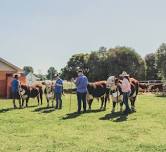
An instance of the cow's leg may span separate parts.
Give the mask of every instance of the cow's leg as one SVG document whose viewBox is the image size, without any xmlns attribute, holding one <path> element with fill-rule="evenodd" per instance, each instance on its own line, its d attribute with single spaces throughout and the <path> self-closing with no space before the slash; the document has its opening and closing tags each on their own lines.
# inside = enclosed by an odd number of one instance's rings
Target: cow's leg
<svg viewBox="0 0 166 152">
<path fill-rule="evenodd" d="M 124 111 L 123 110 L 123 102 L 121 100 L 120 105 L 120 112 Z"/>
<path fill-rule="evenodd" d="M 24 107 L 24 99 L 22 97 L 22 107 Z"/>
<path fill-rule="evenodd" d="M 41 106 L 43 103 L 43 96 L 41 91 L 39 95 L 40 96 Z"/>
<path fill-rule="evenodd" d="M 113 106 L 112 104 L 113 108 L 112 106 L 112 111 L 110 112 L 114 113 L 115 112 L 116 102 L 114 101 L 112 102 Z"/>
<path fill-rule="evenodd" d="M 90 109 L 91 111 L 91 104 L 92 106 L 93 99 L 92 99 L 88 100 L 89 111 Z"/>
<path fill-rule="evenodd" d="M 29 99 L 28 97 L 26 100 L 26 107 L 28 107 L 28 103 Z"/>
<path fill-rule="evenodd" d="M 47 97 L 47 107 L 49 107 L 49 99 Z"/>
<path fill-rule="evenodd" d="M 130 100 L 131 104 L 131 108 L 132 112 L 135 112 L 136 111 L 135 107 L 135 103 L 136 97 L 131 97 Z"/>
<path fill-rule="evenodd" d="M 100 110 L 104 109 L 103 108 L 104 101 L 104 97 L 101 97 L 101 105 Z"/>
<path fill-rule="evenodd" d="M 52 98 L 52 107 L 54 107 L 54 100 Z"/>
<path fill-rule="evenodd" d="M 21 109 L 22 108 L 21 99 L 21 98 L 18 99 L 19 103 L 19 108 Z"/>
<path fill-rule="evenodd" d="M 104 98 L 104 110 L 106 110 L 106 108 L 108 96 L 106 95 Z"/>
<path fill-rule="evenodd" d="M 38 105 L 39 107 L 40 103 L 39 95 L 37 97 Z"/>
</svg>

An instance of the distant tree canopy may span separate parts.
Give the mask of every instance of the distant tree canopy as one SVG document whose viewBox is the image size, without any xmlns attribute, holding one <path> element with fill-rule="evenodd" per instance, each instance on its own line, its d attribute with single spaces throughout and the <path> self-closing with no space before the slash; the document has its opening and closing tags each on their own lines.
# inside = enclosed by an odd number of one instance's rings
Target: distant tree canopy
<svg viewBox="0 0 166 152">
<path fill-rule="evenodd" d="M 102 47 L 97 51 L 92 52 L 89 54 L 80 54 L 74 55 L 72 56 L 64 69 L 62 69 L 62 77 L 65 79 L 70 80 L 71 78 L 76 76 L 76 68 L 79 67 L 83 69 L 85 69 L 86 74 L 88 77 L 90 81 L 103 80 L 107 79 L 109 75 L 118 75 L 124 70 L 133 76 L 138 79 L 144 80 L 145 78 L 145 65 L 144 61 L 141 57 L 141 56 L 137 54 L 134 50 L 130 48 L 124 47 L 110 48 L 112 49 L 107 50 L 103 47 Z M 89 69 L 87 73 L 86 69 Z"/>
<path fill-rule="evenodd" d="M 158 71 L 156 61 L 156 57 L 155 53 L 149 53 L 151 54 L 147 54 L 145 57 L 146 69 L 146 79 L 149 80 L 158 80 L 159 79 L 158 75 Z"/>
<path fill-rule="evenodd" d="M 53 80 L 54 76 L 57 72 L 57 71 L 54 67 L 50 67 L 47 72 L 48 72 L 47 77 L 46 75 L 47 79 L 52 80 Z"/>
<path fill-rule="evenodd" d="M 109 48 L 108 54 L 109 54 L 107 59 L 107 63 L 109 74 L 110 75 L 119 75 L 122 71 L 126 71 L 129 74 L 137 79 L 142 80 L 146 79 L 145 78 L 145 63 L 144 61 L 139 54 L 134 51 L 136 50 L 126 47 L 116 47 L 118 48 L 110 49 Z"/>
<path fill-rule="evenodd" d="M 166 79 L 166 43 L 163 43 L 156 52 L 156 57 L 157 69 L 159 70 L 158 73 L 159 77 L 164 78 L 162 79 Z"/>
<path fill-rule="evenodd" d="M 24 66 L 23 69 L 25 75 L 29 74 L 30 72 L 33 73 L 34 72 L 33 67 L 29 66 Z"/>
<path fill-rule="evenodd" d="M 128 73 L 133 77 L 139 80 L 157 80 L 166 79 L 166 43 L 162 43 L 159 48 L 154 52 L 156 53 L 147 54 L 144 59 L 133 49 L 128 47 L 120 47 L 112 48 L 108 49 L 102 46 L 97 51 L 93 51 L 90 53 L 84 53 L 76 54 L 71 57 L 67 63 L 67 65 L 62 69 L 61 70 L 61 77 L 66 80 L 72 80 L 70 79 L 77 76 L 77 69 L 80 68 L 84 70 L 85 75 L 87 75 L 89 80 L 89 81 L 106 80 L 110 75 L 118 76 L 122 71 L 126 71 Z M 45 78 L 52 80 L 57 71 L 54 67 L 50 67 L 48 70 L 48 75 L 47 73 L 46 78 L 44 75 L 40 74 L 37 76 L 42 80 L 47 79 Z M 26 75 L 30 72 L 34 73 L 33 72 L 33 68 L 30 66 L 24 66 L 23 70 Z"/>
</svg>

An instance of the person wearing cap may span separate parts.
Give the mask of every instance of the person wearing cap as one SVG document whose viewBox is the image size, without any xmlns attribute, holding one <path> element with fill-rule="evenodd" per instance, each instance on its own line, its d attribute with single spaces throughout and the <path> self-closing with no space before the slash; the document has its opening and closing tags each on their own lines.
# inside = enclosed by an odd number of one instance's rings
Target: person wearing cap
<svg viewBox="0 0 166 152">
<path fill-rule="evenodd" d="M 83 70 L 79 69 L 77 72 L 78 76 L 76 79 L 75 84 L 76 84 L 77 92 L 77 96 L 78 108 L 77 112 L 79 113 L 81 112 L 81 108 L 82 104 L 80 103 L 83 103 L 83 109 L 85 113 L 86 111 L 86 101 L 87 89 L 88 81 L 87 77 L 83 74 Z"/>
<path fill-rule="evenodd" d="M 54 108 L 58 109 L 62 109 L 62 101 L 63 87 L 63 81 L 64 80 L 60 79 L 59 74 L 56 74 L 55 76 L 55 80 L 56 80 L 54 89 L 56 101 L 56 107 Z"/>
<path fill-rule="evenodd" d="M 12 96 L 13 100 L 13 104 L 14 108 L 17 108 L 15 101 L 17 98 L 19 101 L 19 106 L 21 109 L 21 101 L 19 91 L 20 85 L 20 81 L 18 79 L 18 75 L 14 75 L 14 78 L 12 82 L 11 82 Z"/>
<path fill-rule="evenodd" d="M 123 94 L 123 103 L 124 103 L 126 108 L 125 109 L 124 113 L 127 114 L 131 111 L 129 107 L 128 100 L 131 90 L 131 87 L 129 75 L 128 76 L 127 72 L 123 71 L 121 75 L 119 76 L 123 78 L 122 82 L 121 87 Z"/>
</svg>

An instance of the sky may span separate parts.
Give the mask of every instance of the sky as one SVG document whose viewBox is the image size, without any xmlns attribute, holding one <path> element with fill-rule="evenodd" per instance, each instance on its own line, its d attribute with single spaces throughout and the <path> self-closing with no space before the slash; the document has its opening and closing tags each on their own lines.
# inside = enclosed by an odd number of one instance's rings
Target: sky
<svg viewBox="0 0 166 152">
<path fill-rule="evenodd" d="M 133 48 L 143 57 L 147 54 L 153 52 L 164 42 L 166 42 L 166 0 L 0 0 L 0 56 L 10 62 L 22 68 L 24 66 L 32 66 L 36 73 L 46 73 L 48 68 L 53 65 L 58 70 L 64 67 L 71 56 L 77 53 L 85 53 L 97 50 L 99 47 L 104 46 L 107 48 L 112 48 L 118 46 L 125 46 Z"/>
</svg>

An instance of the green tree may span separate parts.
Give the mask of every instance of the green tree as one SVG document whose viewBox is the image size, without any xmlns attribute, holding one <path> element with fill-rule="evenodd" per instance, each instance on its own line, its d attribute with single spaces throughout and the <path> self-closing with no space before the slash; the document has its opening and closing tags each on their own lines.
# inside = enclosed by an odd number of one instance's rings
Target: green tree
<svg viewBox="0 0 166 152">
<path fill-rule="evenodd" d="M 166 79 L 166 43 L 163 43 L 159 48 L 156 53 L 156 57 L 157 67 L 159 71 L 159 73 L 158 71 L 159 77 L 160 77 L 164 79 Z"/>
<path fill-rule="evenodd" d="M 33 73 L 34 72 L 33 67 L 29 66 L 24 66 L 23 69 L 25 75 L 29 74 L 30 72 Z"/>
<path fill-rule="evenodd" d="M 67 80 L 71 80 L 70 79 L 77 76 L 77 73 L 76 72 L 78 68 L 80 68 L 84 70 L 85 69 L 87 69 L 87 63 L 89 56 L 90 55 L 86 54 L 80 53 L 82 54 L 77 54 L 72 56 L 69 60 L 66 66 L 67 67 L 64 67 L 61 71 L 62 74 L 61 75 L 62 78 Z"/>
<path fill-rule="evenodd" d="M 54 67 L 50 67 L 47 72 L 48 72 L 47 77 L 47 79 L 52 80 L 53 80 L 54 75 L 58 72 L 57 71 Z"/>
<path fill-rule="evenodd" d="M 96 52 L 91 52 L 91 54 L 89 56 L 88 65 L 87 63 L 89 70 L 88 77 L 90 81 L 104 80 L 108 77 L 107 73 L 106 62 L 105 62 L 107 58 L 106 53 L 106 51 L 102 51 L 100 50 Z"/>
<path fill-rule="evenodd" d="M 152 53 L 149 53 L 151 54 L 147 54 L 145 57 L 146 69 L 146 79 L 149 80 L 158 80 L 159 79 L 158 76 L 158 72 L 156 62 L 156 54 Z"/>
<path fill-rule="evenodd" d="M 144 61 L 139 54 L 134 51 L 136 50 L 126 47 L 116 47 L 118 48 L 109 49 L 109 51 L 107 53 L 107 71 L 109 75 L 113 75 L 118 76 L 122 71 L 126 71 L 127 72 L 132 76 L 137 79 L 142 80 L 146 79 L 145 78 L 145 65 Z"/>
</svg>

